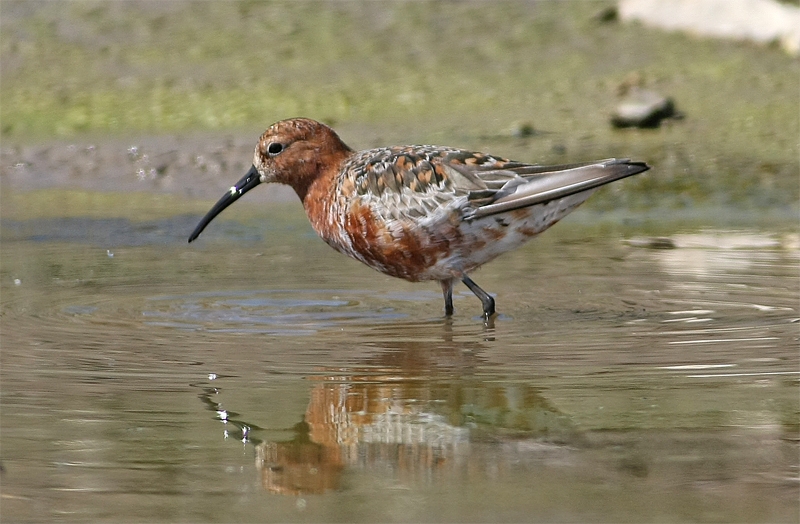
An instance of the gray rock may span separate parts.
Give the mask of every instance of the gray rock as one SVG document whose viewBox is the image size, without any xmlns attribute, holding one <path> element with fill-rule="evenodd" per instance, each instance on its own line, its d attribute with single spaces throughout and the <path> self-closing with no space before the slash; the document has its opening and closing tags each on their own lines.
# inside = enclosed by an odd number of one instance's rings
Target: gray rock
<svg viewBox="0 0 800 524">
<path fill-rule="evenodd" d="M 611 116 L 611 125 L 618 128 L 634 127 L 643 128 L 655 128 L 660 126 L 662 120 L 678 116 L 675 110 L 675 105 L 672 99 L 651 91 L 637 87 L 633 87 L 628 90 L 624 98 Z"/>
</svg>

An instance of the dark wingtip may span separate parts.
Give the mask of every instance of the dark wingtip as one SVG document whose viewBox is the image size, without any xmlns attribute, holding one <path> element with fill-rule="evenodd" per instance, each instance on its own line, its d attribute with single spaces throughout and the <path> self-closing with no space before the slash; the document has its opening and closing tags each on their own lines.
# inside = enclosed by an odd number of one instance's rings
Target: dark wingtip
<svg viewBox="0 0 800 524">
<path fill-rule="evenodd" d="M 630 162 L 629 165 L 631 166 L 633 173 L 631 174 L 638 174 L 646 171 L 650 169 L 651 168 L 647 163 L 643 162 Z"/>
<path fill-rule="evenodd" d="M 625 166 L 627 171 L 622 178 L 630 176 L 644 172 L 652 167 L 645 162 L 637 161 L 633 161 L 627 158 L 620 159 L 613 159 L 611 164 L 621 165 Z"/>
</svg>

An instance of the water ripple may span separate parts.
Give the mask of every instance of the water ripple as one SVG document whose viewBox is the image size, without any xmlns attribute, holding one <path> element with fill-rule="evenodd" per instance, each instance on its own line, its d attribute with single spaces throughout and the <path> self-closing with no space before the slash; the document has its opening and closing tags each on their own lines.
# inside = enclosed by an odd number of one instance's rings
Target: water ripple
<svg viewBox="0 0 800 524">
<path fill-rule="evenodd" d="M 323 329 L 343 324 L 370 322 L 388 322 L 407 318 L 408 314 L 399 311 L 388 303 L 394 302 L 393 296 L 385 295 L 382 305 L 379 297 L 365 291 L 309 290 L 261 290 L 255 291 L 206 292 L 156 297 L 150 299 L 142 315 L 147 318 L 146 324 L 190 330 L 230 333 L 257 333 L 279 335 L 312 335 Z"/>
</svg>

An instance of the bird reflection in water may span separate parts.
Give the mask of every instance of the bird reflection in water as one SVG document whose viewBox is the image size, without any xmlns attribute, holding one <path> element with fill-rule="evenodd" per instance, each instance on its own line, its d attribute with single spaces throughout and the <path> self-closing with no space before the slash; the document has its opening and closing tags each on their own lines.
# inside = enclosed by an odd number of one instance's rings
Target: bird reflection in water
<svg viewBox="0 0 800 524">
<path fill-rule="evenodd" d="M 453 342 L 449 336 L 442 341 L 389 341 L 381 336 L 380 346 L 384 349 L 353 366 L 325 369 L 307 378 L 315 382 L 303 420 L 292 428 L 293 438 L 281 442 L 248 440 L 256 445 L 256 463 L 264 488 L 270 492 L 290 495 L 317 494 L 342 488 L 344 473 L 348 470 L 377 471 L 401 481 L 433 481 L 442 476 L 478 474 L 497 467 L 497 453 L 485 453 L 487 445 L 509 450 L 504 444 L 535 440 L 549 450 L 575 438 L 575 430 L 570 420 L 551 406 L 538 390 L 528 384 L 510 383 L 474 371 L 479 366 L 484 369 L 482 343 Z M 228 422 L 248 430 L 257 428 L 229 418 Z"/>
<path fill-rule="evenodd" d="M 432 398 L 417 399 L 409 396 L 410 391 L 425 389 L 425 384 L 402 384 L 403 377 L 364 375 L 344 377 L 321 377 L 322 382 L 314 387 L 304 421 L 294 427 L 296 437 L 288 442 L 264 442 L 257 446 L 256 466 L 260 469 L 264 488 L 274 492 L 292 494 L 321 493 L 339 487 L 341 475 L 345 467 L 366 468 L 387 464 L 401 476 L 429 474 L 461 454 L 468 453 L 469 431 L 467 427 L 455 425 L 442 414 L 429 411 L 431 403 L 445 400 Z"/>
</svg>

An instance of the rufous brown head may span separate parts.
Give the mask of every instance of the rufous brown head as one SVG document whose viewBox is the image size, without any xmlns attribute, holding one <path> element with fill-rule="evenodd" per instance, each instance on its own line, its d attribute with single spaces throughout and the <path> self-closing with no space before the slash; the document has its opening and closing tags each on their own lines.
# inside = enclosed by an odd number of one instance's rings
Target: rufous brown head
<svg viewBox="0 0 800 524">
<path fill-rule="evenodd" d="M 353 152 L 331 128 L 319 122 L 306 118 L 294 118 L 275 123 L 262 134 L 255 148 L 253 165 L 244 177 L 235 184 L 212 208 L 199 223 L 189 238 L 189 242 L 195 240 L 204 229 L 216 216 L 250 190 L 262 183 L 278 182 L 291 186 L 303 201 L 310 186 L 327 169 L 340 164 Z"/>
</svg>

